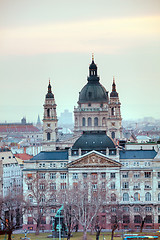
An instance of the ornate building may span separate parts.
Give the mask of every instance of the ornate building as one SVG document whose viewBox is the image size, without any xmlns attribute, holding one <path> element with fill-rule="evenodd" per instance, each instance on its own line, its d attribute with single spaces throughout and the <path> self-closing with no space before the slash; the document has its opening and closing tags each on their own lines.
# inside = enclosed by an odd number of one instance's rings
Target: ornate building
<svg viewBox="0 0 160 240">
<path fill-rule="evenodd" d="M 99 81 L 100 79 L 97 73 L 97 66 L 94 61 L 94 59 L 92 56 L 92 62 L 89 67 L 89 73 L 88 82 L 82 89 L 79 94 L 78 107 L 74 107 L 74 112 L 75 124 L 74 129 L 75 133 L 85 131 L 91 131 L 95 130 L 102 131 L 106 131 L 106 134 L 113 139 L 117 139 L 122 138 L 122 133 L 121 120 L 122 122 L 120 107 L 121 103 L 120 103 L 118 94 L 116 88 L 115 80 L 113 78 L 112 91 L 109 98 L 108 93 Z"/>
<path fill-rule="evenodd" d="M 55 147 L 55 143 L 57 139 L 57 122 L 58 122 L 56 110 L 56 105 L 54 97 L 54 95 L 52 92 L 50 82 L 49 80 L 48 91 L 48 93 L 46 94 L 44 106 L 44 110 L 43 127 L 43 142 L 45 149 L 50 148 L 51 145 L 52 147 L 52 151 Z"/>
</svg>

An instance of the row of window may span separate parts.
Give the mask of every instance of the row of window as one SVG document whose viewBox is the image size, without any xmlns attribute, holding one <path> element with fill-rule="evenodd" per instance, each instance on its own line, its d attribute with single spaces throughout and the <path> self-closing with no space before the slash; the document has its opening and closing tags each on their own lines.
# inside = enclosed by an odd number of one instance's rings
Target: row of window
<svg viewBox="0 0 160 240">
<path fill-rule="evenodd" d="M 142 221 L 142 216 L 138 215 L 134 215 L 134 223 L 141 223 Z M 130 223 L 130 216 L 128 215 L 123 215 L 122 218 L 122 222 L 125 223 Z M 152 223 L 152 215 L 146 215 L 144 218 L 144 222 L 147 223 Z M 112 215 L 111 218 L 111 222 L 112 224 L 117 223 L 117 217 L 116 215 Z M 46 218 L 44 215 L 41 219 L 40 225 L 41 224 L 46 224 Z M 33 217 L 28 217 L 27 225 L 28 224 L 33 224 Z M 50 224 L 52 224 L 54 220 L 54 216 L 50 216 Z M 160 222 L 160 216 L 158 216 L 158 222 Z M 55 212 L 55 209 L 54 210 Z"/>
<path fill-rule="evenodd" d="M 151 166 L 152 163 L 150 162 L 143 162 L 139 163 L 141 162 L 134 162 L 136 161 L 132 162 L 132 166 L 141 166 L 139 165 L 147 166 Z M 129 162 L 122 162 L 122 165 L 125 166 L 129 166 L 129 163 L 131 166 L 131 163 Z"/>
<path fill-rule="evenodd" d="M 44 167 L 45 167 L 49 164 L 43 163 L 39 163 L 39 168 Z M 56 163 L 50 163 L 49 166 L 51 168 L 56 168 L 57 164 L 56 166 Z M 66 165 L 67 163 L 60 162 L 62 163 L 58 164 L 59 167 L 66 167 Z"/>
<path fill-rule="evenodd" d="M 151 172 L 144 172 L 144 177 L 147 178 L 151 178 Z M 122 174 L 122 178 L 128 178 L 129 176 L 129 172 L 123 172 Z M 134 173 L 134 178 L 140 178 L 140 173 Z M 157 177 L 160 177 L 160 172 L 158 172 L 157 175 Z"/>
</svg>

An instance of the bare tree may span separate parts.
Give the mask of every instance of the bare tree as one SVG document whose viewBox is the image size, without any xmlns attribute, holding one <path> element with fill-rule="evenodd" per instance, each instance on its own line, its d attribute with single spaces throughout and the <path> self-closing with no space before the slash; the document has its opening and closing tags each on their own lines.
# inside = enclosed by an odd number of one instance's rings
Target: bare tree
<svg viewBox="0 0 160 240">
<path fill-rule="evenodd" d="M 118 202 L 117 202 L 113 205 L 109 205 L 108 208 L 110 213 L 111 219 L 111 227 L 112 229 L 111 240 L 113 240 L 114 236 L 114 233 L 116 229 L 119 229 L 121 222 L 122 224 L 123 216 L 123 209 L 121 205 L 120 206 Z"/>
<path fill-rule="evenodd" d="M 13 231 L 18 227 L 20 227 L 21 223 L 21 219 L 23 214 L 22 210 L 24 202 L 23 200 L 23 196 L 21 195 L 14 195 L 13 193 L 9 193 L 6 197 L 3 198 L 2 196 L 0 199 L 0 210 L 1 214 L 0 219 L 3 225 L 5 231 L 8 235 L 8 240 L 11 240 L 11 236 Z"/>
<path fill-rule="evenodd" d="M 56 192 L 55 188 L 54 183 L 45 178 L 45 173 L 39 172 L 34 173 L 36 174 L 30 174 L 28 178 L 26 176 L 25 181 L 28 187 L 29 193 L 26 200 L 28 204 L 28 209 L 26 209 L 30 212 L 33 219 L 36 223 L 36 233 L 38 236 L 41 225 L 46 224 L 46 220 L 45 219 L 47 211 L 54 206 L 55 206 L 56 198 Z"/>
</svg>

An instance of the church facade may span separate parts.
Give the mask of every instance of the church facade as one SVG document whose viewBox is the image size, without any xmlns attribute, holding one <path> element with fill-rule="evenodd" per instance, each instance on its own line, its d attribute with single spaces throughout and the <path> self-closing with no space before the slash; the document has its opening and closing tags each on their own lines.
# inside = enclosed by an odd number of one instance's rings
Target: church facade
<svg viewBox="0 0 160 240">
<path fill-rule="evenodd" d="M 100 78 L 97 73 L 97 66 L 94 61 L 94 59 L 92 56 L 92 62 L 89 67 L 89 75 L 87 79 L 87 83 L 82 89 L 79 94 L 78 106 L 74 108 L 74 118 L 75 122 L 74 129 L 75 132 L 90 131 L 106 131 L 106 134 L 113 139 L 118 139 L 122 138 L 122 130 L 121 121 L 122 121 L 120 108 L 121 104 L 119 100 L 119 96 L 116 90 L 115 80 L 113 78 L 112 91 L 109 96 L 108 92 L 100 82 Z"/>
</svg>

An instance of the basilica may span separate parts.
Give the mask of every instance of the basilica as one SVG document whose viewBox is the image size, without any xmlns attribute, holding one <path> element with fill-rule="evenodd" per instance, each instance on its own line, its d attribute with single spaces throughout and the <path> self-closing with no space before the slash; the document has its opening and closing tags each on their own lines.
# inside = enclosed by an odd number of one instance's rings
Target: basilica
<svg viewBox="0 0 160 240">
<path fill-rule="evenodd" d="M 102 220 L 104 229 L 111 229 L 113 224 L 119 221 L 120 223 L 119 227 L 125 229 L 137 229 L 141 227 L 143 220 L 144 228 L 159 228 L 160 224 L 160 160 L 159 143 L 146 145 L 131 145 L 122 147 L 118 145 L 118 140 L 123 139 L 122 132 L 121 103 L 119 99 L 119 95 L 116 89 L 115 79 L 113 79 L 112 90 L 110 94 L 100 82 L 100 79 L 97 73 L 97 66 L 92 56 L 92 61 L 89 67 L 89 74 L 86 85 L 82 89 L 79 94 L 77 107 L 74 108 L 74 136 L 70 139 L 63 142 L 58 139 L 56 104 L 54 93 L 52 91 L 50 81 L 48 87 L 48 91 L 45 97 L 43 123 L 43 150 L 38 154 L 28 161 L 24 161 L 23 176 L 23 194 L 30 203 L 30 210 L 23 215 L 23 229 L 36 230 L 36 222 L 34 216 L 37 204 L 41 206 L 41 220 L 40 225 L 42 230 L 51 230 L 53 221 L 57 210 L 60 206 L 59 199 L 59 193 L 64 193 L 69 189 L 75 189 L 79 185 L 83 190 L 86 186 L 96 194 L 100 190 L 103 194 L 102 211 L 98 214 Z M 38 203 L 33 190 L 37 187 L 40 195 Z M 52 200 L 48 206 L 48 200 L 52 195 Z M 121 215 L 120 221 L 117 219 Z"/>
</svg>

